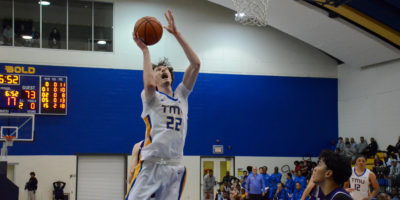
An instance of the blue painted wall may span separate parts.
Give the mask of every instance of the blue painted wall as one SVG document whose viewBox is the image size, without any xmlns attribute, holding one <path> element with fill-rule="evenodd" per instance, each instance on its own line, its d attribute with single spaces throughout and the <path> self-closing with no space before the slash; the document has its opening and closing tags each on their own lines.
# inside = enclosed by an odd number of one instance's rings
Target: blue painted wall
<svg viewBox="0 0 400 200">
<path fill-rule="evenodd" d="M 185 155 L 212 155 L 212 146 L 217 139 L 221 140 L 221 144 L 225 145 L 225 155 L 248 156 L 302 156 L 308 153 L 318 155 L 321 149 L 329 147 L 330 140 L 338 137 L 337 79 L 239 75 L 209 74 L 201 73 L 199 77 L 194 90 L 189 99 L 189 123 L 185 149 Z M 140 116 L 142 109 L 140 94 L 143 87 L 142 78 L 142 71 L 70 67 L 36 66 L 36 74 L 68 76 L 68 116 L 52 116 L 36 115 L 35 141 L 31 143 L 15 143 L 10 150 L 9 155 L 72 155 L 76 153 L 130 153 L 133 144 L 144 138 L 145 126 Z M 174 89 L 181 80 L 184 73 L 175 73 Z"/>
</svg>

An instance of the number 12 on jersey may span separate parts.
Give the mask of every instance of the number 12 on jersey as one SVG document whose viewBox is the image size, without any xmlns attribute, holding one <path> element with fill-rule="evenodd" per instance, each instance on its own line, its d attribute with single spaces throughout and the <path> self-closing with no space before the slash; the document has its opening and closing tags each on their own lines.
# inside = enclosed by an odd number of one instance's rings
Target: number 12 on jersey
<svg viewBox="0 0 400 200">
<path fill-rule="evenodd" d="M 167 129 L 171 129 L 173 130 L 180 131 L 180 130 L 182 123 L 182 118 L 178 117 L 167 116 L 167 121 L 166 125 Z"/>
<path fill-rule="evenodd" d="M 360 191 L 360 184 L 355 184 L 355 190 Z"/>
</svg>

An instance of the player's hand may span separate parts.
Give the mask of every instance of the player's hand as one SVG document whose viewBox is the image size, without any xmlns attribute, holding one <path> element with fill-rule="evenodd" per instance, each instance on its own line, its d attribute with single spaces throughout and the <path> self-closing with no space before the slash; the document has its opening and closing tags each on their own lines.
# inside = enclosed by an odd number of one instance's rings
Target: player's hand
<svg viewBox="0 0 400 200">
<path fill-rule="evenodd" d="M 346 188 L 345 190 L 349 193 L 355 191 L 355 188 Z"/>
<path fill-rule="evenodd" d="M 168 16 L 167 13 L 164 13 L 166 19 L 168 23 L 168 26 L 163 26 L 167 31 L 175 36 L 179 33 L 178 32 L 175 24 L 174 18 L 171 11 L 169 9 L 168 12 Z"/>
<path fill-rule="evenodd" d="M 133 32 L 132 35 L 133 39 L 139 48 L 143 51 L 148 50 L 148 48 L 146 44 L 140 39 L 139 39 L 138 35 Z"/>
</svg>

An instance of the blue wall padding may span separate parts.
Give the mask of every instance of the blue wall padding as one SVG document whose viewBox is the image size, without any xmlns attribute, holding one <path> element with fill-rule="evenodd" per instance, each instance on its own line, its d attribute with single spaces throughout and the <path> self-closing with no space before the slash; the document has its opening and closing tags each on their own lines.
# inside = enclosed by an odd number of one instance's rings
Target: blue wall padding
<svg viewBox="0 0 400 200">
<path fill-rule="evenodd" d="M 185 155 L 212 155 L 212 146 L 218 138 L 224 146 L 225 155 L 246 156 L 302 156 L 306 154 L 318 155 L 321 150 L 329 147 L 330 140 L 337 138 L 338 134 L 337 79 L 241 75 L 211 74 L 201 73 L 198 78 L 195 88 L 189 99 L 189 113 L 188 132 L 185 148 Z M 35 66 L 37 75 L 53 75 L 68 76 L 68 114 L 64 116 L 36 115 L 35 139 L 34 143 L 15 143 L 10 150 L 9 155 L 72 155 L 78 153 L 97 153 L 101 154 L 116 153 L 130 153 L 134 144 L 144 138 L 145 126 L 140 116 L 142 109 L 140 94 L 143 87 L 142 71 L 132 70 L 44 66 Z M 174 89 L 181 80 L 184 73 L 175 73 Z"/>
</svg>

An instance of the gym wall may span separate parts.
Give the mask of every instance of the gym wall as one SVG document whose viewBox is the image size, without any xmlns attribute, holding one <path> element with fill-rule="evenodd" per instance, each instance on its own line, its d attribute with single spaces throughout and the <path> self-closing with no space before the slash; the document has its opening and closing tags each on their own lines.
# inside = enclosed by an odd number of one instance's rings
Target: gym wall
<svg viewBox="0 0 400 200">
<path fill-rule="evenodd" d="M 15 164 L 16 183 L 20 188 L 20 199 L 26 198 L 23 188 L 30 170 L 38 172 L 39 188 L 37 194 L 44 198 L 50 197 L 52 189 L 50 182 L 60 177 L 67 182 L 67 187 L 74 189 L 74 182 L 69 180 L 70 174 L 76 174 L 76 153 L 130 153 L 133 144 L 144 137 L 144 124 L 140 116 L 141 111 L 140 92 L 142 88 L 142 60 L 141 53 L 130 37 L 136 20 L 145 15 L 155 16 L 165 25 L 163 14 L 168 8 L 174 12 L 178 29 L 198 54 L 202 63 L 201 73 L 189 101 L 190 105 L 188 134 L 185 150 L 184 164 L 189 168 L 183 200 L 198 199 L 200 192 L 199 184 L 200 155 L 211 155 L 212 151 L 211 147 L 217 138 L 225 145 L 226 155 L 240 156 L 235 167 L 245 167 L 245 162 L 255 160 L 271 167 L 275 165 L 273 157 L 285 157 L 290 164 L 305 153 L 318 154 L 321 149 L 328 146 L 330 140 L 337 137 L 337 62 L 318 50 L 286 34 L 269 27 L 262 28 L 249 26 L 243 26 L 234 22 L 234 12 L 207 1 L 185 0 L 143 1 L 125 1 L 115 0 L 114 5 L 114 53 L 4 47 L 0 47 L 0 62 L 27 65 L 56 70 L 68 77 L 69 84 L 68 99 L 68 116 L 37 116 L 35 142 L 15 144 L 10 151 L 9 160 Z M 182 77 L 182 73 L 188 65 L 185 55 L 174 38 L 165 32 L 161 41 L 150 49 L 153 62 L 157 62 L 159 58 L 168 57 L 177 72 L 175 86 Z"/>
<path fill-rule="evenodd" d="M 359 142 L 359 137 L 362 136 L 369 142 L 371 137 L 374 137 L 378 144 L 380 150 L 386 151 L 387 146 L 396 144 L 400 136 L 399 132 L 400 126 L 398 122 L 400 121 L 400 82 L 398 77 L 400 76 L 400 61 L 381 64 L 363 69 L 356 68 L 346 65 L 339 65 L 339 97 L 338 101 L 339 111 L 339 135 L 343 137 L 354 137 L 357 143 Z"/>
</svg>

